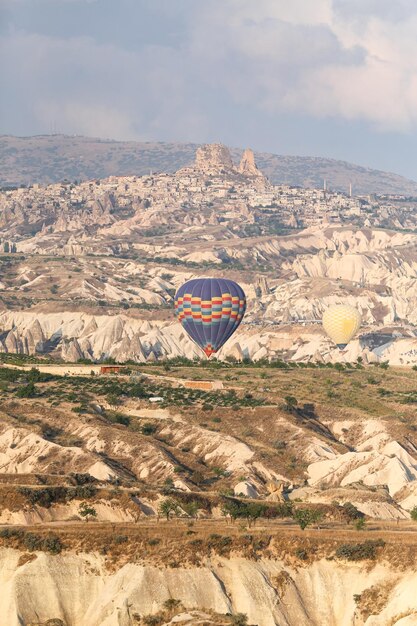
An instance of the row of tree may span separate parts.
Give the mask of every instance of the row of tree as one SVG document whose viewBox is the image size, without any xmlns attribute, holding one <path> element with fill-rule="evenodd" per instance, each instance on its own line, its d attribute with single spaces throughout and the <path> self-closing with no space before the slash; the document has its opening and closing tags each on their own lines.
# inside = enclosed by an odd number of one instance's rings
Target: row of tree
<svg viewBox="0 0 417 626">
<path fill-rule="evenodd" d="M 274 505 L 255 502 L 246 502 L 230 498 L 226 498 L 221 506 L 222 514 L 233 523 L 239 519 L 245 519 L 249 527 L 260 518 L 269 519 L 290 518 L 296 521 L 302 530 L 313 524 L 319 524 L 325 514 L 322 510 L 309 508 L 294 508 L 291 502 L 287 502 Z M 161 502 L 158 508 L 158 514 L 165 517 L 167 521 L 184 513 L 190 518 L 197 518 L 198 513 L 202 508 L 201 504 L 196 500 L 180 503 L 171 497 L 167 497 Z M 352 503 L 346 503 L 343 508 L 350 521 L 354 521 L 357 530 L 365 529 L 365 517 Z M 87 521 L 97 517 L 96 509 L 86 502 L 81 502 L 78 511 L 79 515 Z M 417 522 L 417 505 L 410 512 L 410 518 Z"/>
<path fill-rule="evenodd" d="M 323 518 L 323 512 L 318 509 L 300 508 L 294 509 L 292 503 L 288 502 L 271 505 L 263 503 L 253 502 L 245 502 L 231 498 L 227 498 L 222 502 L 221 507 L 222 514 L 233 523 L 239 519 L 244 519 L 247 523 L 249 527 L 253 524 L 260 518 L 268 519 L 287 518 L 291 518 L 295 520 L 303 530 L 312 524 L 317 523 Z M 168 521 L 174 517 L 179 515 L 183 512 L 190 517 L 195 518 L 202 506 L 195 500 L 188 502 L 180 503 L 170 496 L 161 502 L 158 509 L 158 513 Z"/>
<path fill-rule="evenodd" d="M 3 252 L 7 254 L 10 253 L 16 253 L 17 251 L 16 244 L 12 242 L 6 241 L 2 242 Z"/>
</svg>

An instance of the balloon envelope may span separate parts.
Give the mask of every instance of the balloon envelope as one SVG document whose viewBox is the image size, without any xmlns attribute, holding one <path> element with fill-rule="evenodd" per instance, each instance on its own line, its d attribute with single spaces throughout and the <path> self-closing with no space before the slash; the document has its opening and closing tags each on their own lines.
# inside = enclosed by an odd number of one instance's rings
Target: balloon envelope
<svg viewBox="0 0 417 626">
<path fill-rule="evenodd" d="M 246 310 L 246 297 L 241 287 L 230 279 L 200 278 L 188 281 L 179 288 L 175 296 L 175 310 L 179 321 L 190 336 L 204 351 L 208 357 L 219 350 L 235 331 L 238 327 Z"/>
<path fill-rule="evenodd" d="M 340 349 L 344 348 L 348 342 L 349 342 L 359 329 L 361 322 L 361 317 L 357 309 L 350 305 L 332 305 L 324 312 L 322 321 L 324 329 L 328 335 Z"/>
</svg>

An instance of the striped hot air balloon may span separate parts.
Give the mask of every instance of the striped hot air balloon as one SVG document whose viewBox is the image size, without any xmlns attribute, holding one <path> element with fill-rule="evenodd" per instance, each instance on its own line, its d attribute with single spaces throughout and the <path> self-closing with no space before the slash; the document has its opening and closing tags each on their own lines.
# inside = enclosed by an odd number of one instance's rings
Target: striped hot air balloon
<svg viewBox="0 0 417 626">
<path fill-rule="evenodd" d="M 331 306 L 324 312 L 322 321 L 324 329 L 328 335 L 340 349 L 345 348 L 347 344 L 353 337 L 359 329 L 361 322 L 361 317 L 359 312 L 353 306 L 340 304 Z"/>
<path fill-rule="evenodd" d="M 175 309 L 178 319 L 191 338 L 199 345 L 208 357 L 219 350 L 235 331 L 238 327 L 244 315 L 246 308 L 246 297 L 241 287 L 233 281 L 228 279 L 206 278 L 201 278 L 188 281 L 179 288 L 175 296 Z"/>
</svg>

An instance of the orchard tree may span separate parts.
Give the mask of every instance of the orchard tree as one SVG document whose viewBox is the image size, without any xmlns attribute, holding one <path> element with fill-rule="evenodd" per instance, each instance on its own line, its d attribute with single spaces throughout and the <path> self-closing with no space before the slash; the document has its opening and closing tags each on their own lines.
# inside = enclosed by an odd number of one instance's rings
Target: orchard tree
<svg viewBox="0 0 417 626">
<path fill-rule="evenodd" d="M 298 401 L 294 396 L 288 395 L 284 397 L 285 405 L 286 410 L 290 412 L 294 410 L 298 403 Z"/>
<path fill-rule="evenodd" d="M 88 522 L 90 518 L 95 518 L 97 517 L 97 513 L 96 509 L 87 503 L 86 502 L 82 502 L 79 507 L 78 511 L 79 515 L 85 519 L 87 523 Z"/>
<path fill-rule="evenodd" d="M 179 507 L 176 501 L 171 498 L 167 498 L 161 502 L 158 509 L 160 514 L 166 517 L 167 521 L 169 521 L 171 514 L 178 515 L 179 511 Z"/>
<path fill-rule="evenodd" d="M 181 504 L 181 507 L 189 517 L 194 518 L 196 518 L 199 510 L 201 508 L 198 502 L 194 500 L 193 501 L 186 503 Z"/>
<path fill-rule="evenodd" d="M 298 523 L 301 529 L 304 530 L 311 524 L 319 522 L 323 515 L 322 511 L 311 509 L 298 509 L 294 511 L 293 517 Z"/>
</svg>

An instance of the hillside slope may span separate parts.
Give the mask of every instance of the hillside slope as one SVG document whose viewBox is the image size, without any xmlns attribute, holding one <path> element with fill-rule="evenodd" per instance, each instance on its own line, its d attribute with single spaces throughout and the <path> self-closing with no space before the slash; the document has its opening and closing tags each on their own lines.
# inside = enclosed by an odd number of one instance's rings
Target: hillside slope
<svg viewBox="0 0 417 626">
<path fill-rule="evenodd" d="M 85 180 L 106 177 L 110 175 L 143 175 L 151 171 L 172 172 L 192 162 L 198 145 L 189 143 L 135 142 L 105 140 L 92 138 L 58 135 L 46 136 L 22 137 L 0 136 L 0 184 L 25 184 L 58 182 L 64 180 Z M 343 161 L 314 157 L 285 156 L 266 153 L 255 153 L 260 170 L 267 175 L 273 183 L 285 183 L 307 187 L 322 187 L 324 178 L 332 189 L 347 191 L 351 182 L 355 194 L 394 194 L 417 195 L 417 183 L 398 175 L 355 165 Z M 232 149 L 234 160 L 240 159 L 242 149 Z"/>
<path fill-rule="evenodd" d="M 37 370 L 17 364 L 26 360 L 11 355 L 0 369 L 1 409 L 0 420 L 0 626 L 196 626 L 277 626 L 414 626 L 417 618 L 416 582 L 417 526 L 409 514 L 417 502 L 417 464 L 415 396 L 417 373 L 391 368 L 353 366 L 344 368 L 256 367 L 248 365 L 209 366 L 170 364 L 168 369 L 148 365 L 106 374 L 90 365 L 77 365 L 68 376 L 68 366 L 42 365 Z M 195 387 L 214 381 L 224 387 L 207 391 Z M 301 531 L 300 516 L 310 516 L 309 527 Z M 287 393 L 293 393 L 298 404 L 289 406 Z M 159 405 L 149 402 L 156 394 L 165 400 Z"/>
<path fill-rule="evenodd" d="M 356 306 L 362 315 L 362 336 L 351 343 L 342 359 L 354 362 L 359 356 L 366 362 L 389 360 L 392 365 L 416 365 L 417 286 L 416 281 L 417 201 L 386 197 L 366 199 L 328 191 L 272 185 L 257 168 L 252 151 L 247 149 L 237 167 L 227 147 L 214 144 L 197 149 L 195 163 L 170 174 L 110 178 L 74 184 L 61 183 L 0 192 L 0 290 L 0 352 L 28 354 L 45 353 L 70 361 L 81 358 L 143 361 L 180 356 L 199 356 L 196 346 L 185 339 L 179 324 L 173 322 L 172 302 L 176 289 L 187 280 L 200 275 L 227 276 L 239 282 L 249 299 L 247 313 L 234 343 L 230 342 L 218 357 L 290 359 L 303 362 L 340 360 L 341 356 L 317 326 L 325 307 L 345 300 Z"/>
</svg>

